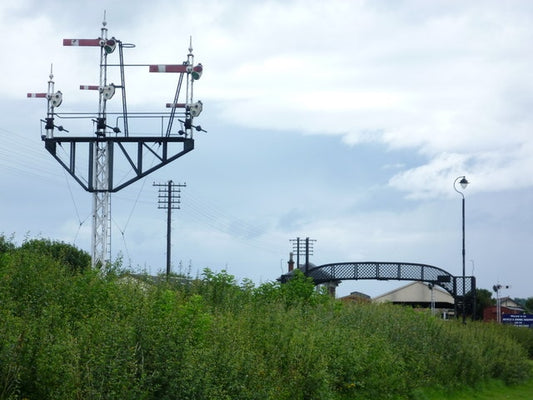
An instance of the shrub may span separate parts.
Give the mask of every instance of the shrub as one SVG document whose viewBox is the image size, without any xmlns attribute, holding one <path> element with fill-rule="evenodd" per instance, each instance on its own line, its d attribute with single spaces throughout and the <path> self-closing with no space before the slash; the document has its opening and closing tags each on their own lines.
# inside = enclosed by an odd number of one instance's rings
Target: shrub
<svg viewBox="0 0 533 400">
<path fill-rule="evenodd" d="M 315 290 L 308 278 L 298 274 L 287 284 L 265 283 L 256 288 L 248 281 L 238 284 L 232 275 L 205 270 L 202 279 L 171 281 L 121 277 L 119 273 L 103 274 L 94 270 L 65 268 L 61 254 L 33 251 L 37 246 L 21 249 L 8 247 L 0 262 L 0 399 L 95 399 L 274 399 L 278 400 L 406 399 L 427 387 L 452 388 L 459 385 L 474 386 L 494 377 L 510 384 L 529 378 L 527 350 L 531 348 L 530 332 L 516 328 L 474 323 L 465 325 L 452 321 L 444 322 L 412 309 L 389 305 L 363 304 L 342 304 Z"/>
</svg>

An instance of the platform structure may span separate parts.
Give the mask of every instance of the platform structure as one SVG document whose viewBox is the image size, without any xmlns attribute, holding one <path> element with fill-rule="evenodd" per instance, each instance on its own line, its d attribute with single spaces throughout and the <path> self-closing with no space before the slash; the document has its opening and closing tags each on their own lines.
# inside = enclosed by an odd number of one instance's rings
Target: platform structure
<svg viewBox="0 0 533 400">
<path fill-rule="evenodd" d="M 41 135 L 45 148 L 85 191 L 91 192 L 93 196 L 91 250 L 93 266 L 105 265 L 111 261 L 111 194 L 122 189 L 193 150 L 194 146 L 194 132 L 206 132 L 193 121 L 203 110 L 202 102 L 193 100 L 193 83 L 201 77 L 203 70 L 202 64 L 195 64 L 191 38 L 186 60 L 179 64 L 124 64 L 124 50 L 136 48 L 134 44 L 124 42 L 114 37 L 109 38 L 105 17 L 99 37 L 95 39 L 63 39 L 63 46 L 97 48 L 99 55 L 99 84 L 83 84 L 79 86 L 80 90 L 97 92 L 98 104 L 95 111 L 72 111 L 58 112 L 57 108 L 63 104 L 63 93 L 55 89 L 53 71 L 50 72 L 47 93 L 27 93 L 28 98 L 42 98 L 47 100 L 46 118 L 41 120 Z M 162 104 L 163 111 L 150 111 L 132 112 L 128 110 L 126 95 L 125 67 L 144 67 L 150 73 L 171 73 L 177 75 L 177 84 L 173 100 Z M 112 107 L 116 92 L 120 93 L 119 106 Z M 119 83 L 109 83 L 113 75 Z M 118 54 L 118 60 L 113 63 L 111 58 Z"/>
</svg>

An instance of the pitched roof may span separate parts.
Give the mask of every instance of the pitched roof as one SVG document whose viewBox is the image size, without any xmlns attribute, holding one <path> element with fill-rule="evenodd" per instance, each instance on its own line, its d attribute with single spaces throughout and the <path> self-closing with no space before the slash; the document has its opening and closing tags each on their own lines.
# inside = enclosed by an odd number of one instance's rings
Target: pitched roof
<svg viewBox="0 0 533 400">
<path fill-rule="evenodd" d="M 432 300 L 432 291 L 428 285 L 418 281 L 416 281 L 373 298 L 372 301 L 377 302 L 418 303 L 430 303 Z M 433 301 L 437 303 L 445 303 L 454 304 L 454 298 L 448 292 L 437 286 L 433 286 Z"/>
</svg>

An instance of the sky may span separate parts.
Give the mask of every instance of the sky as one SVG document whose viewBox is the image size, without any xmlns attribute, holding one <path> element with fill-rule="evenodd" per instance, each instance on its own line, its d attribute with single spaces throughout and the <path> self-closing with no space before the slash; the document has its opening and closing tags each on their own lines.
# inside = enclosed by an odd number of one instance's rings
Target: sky
<svg viewBox="0 0 533 400">
<path fill-rule="evenodd" d="M 132 270 L 156 273 L 166 270 L 166 213 L 157 207 L 157 189 L 152 183 L 182 182 L 180 209 L 172 213 L 172 271 L 200 275 L 205 267 L 259 283 L 272 281 L 286 271 L 293 238 L 314 239 L 310 261 L 316 265 L 339 262 L 386 261 L 430 264 L 458 276 L 462 273 L 461 195 L 454 190 L 455 178 L 465 175 L 470 184 L 465 191 L 466 274 L 476 276 L 478 288 L 491 289 L 497 283 L 507 287 L 500 295 L 521 298 L 533 297 L 533 60 L 533 2 L 528 0 L 492 1 L 352 0 L 221 1 L 131 0 L 76 2 L 64 0 L 0 2 L 0 33 L 5 40 L 1 66 L 0 105 L 3 117 L 0 132 L 0 232 L 20 243 L 28 238 L 47 238 L 66 242 L 90 252 L 92 196 L 81 188 L 43 148 L 40 119 L 46 117 L 46 101 L 26 98 L 27 92 L 45 92 L 52 64 L 55 88 L 64 94 L 60 111 L 97 111 L 97 97 L 77 89 L 80 84 L 98 84 L 99 50 L 61 46 L 64 38 L 98 38 L 105 12 L 108 34 L 136 47 L 124 50 L 125 63 L 174 64 L 185 62 L 191 37 L 196 61 L 204 65 L 204 73 L 194 88 L 194 97 L 204 103 L 203 113 L 194 121 L 207 131 L 195 133 L 195 150 L 112 196 L 112 255 Z M 125 69 L 129 111 L 161 111 L 173 99 L 177 76 L 150 74 L 142 67 Z M 394 281 L 345 281 L 337 288 L 339 297 L 356 290 L 375 297 L 406 283 Z M 92 128 L 72 127 L 78 136 L 92 135 Z"/>
</svg>

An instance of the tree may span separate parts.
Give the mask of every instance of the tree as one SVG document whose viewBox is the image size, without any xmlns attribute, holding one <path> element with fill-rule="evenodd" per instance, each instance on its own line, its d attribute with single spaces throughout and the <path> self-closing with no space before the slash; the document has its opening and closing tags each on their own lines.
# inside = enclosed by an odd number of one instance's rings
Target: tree
<svg viewBox="0 0 533 400">
<path fill-rule="evenodd" d="M 13 244 L 12 239 L 6 238 L 3 234 L 1 235 L 0 236 L 0 253 L 6 253 L 15 249 L 15 245 Z"/>
<path fill-rule="evenodd" d="M 475 320 L 483 320 L 483 315 L 485 308 L 489 307 L 494 305 L 495 301 L 492 297 L 492 291 L 485 289 L 476 289 L 476 309 Z"/>
<path fill-rule="evenodd" d="M 24 242 L 17 250 L 37 253 L 43 255 L 48 255 L 62 264 L 72 272 L 80 272 L 90 267 L 91 259 L 90 255 L 86 252 L 66 243 L 57 241 L 52 241 L 48 239 L 32 239 Z"/>
<path fill-rule="evenodd" d="M 287 306 L 290 306 L 298 304 L 313 304 L 324 303 L 329 300 L 329 296 L 324 292 L 317 291 L 313 279 L 307 276 L 300 270 L 295 269 L 292 277 L 287 282 L 280 286 L 281 292 Z"/>
<path fill-rule="evenodd" d="M 533 311 L 533 297 L 530 297 L 526 299 L 525 304 L 526 311 L 532 313 Z"/>
</svg>

